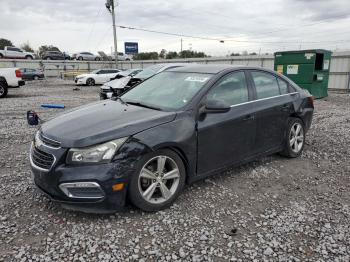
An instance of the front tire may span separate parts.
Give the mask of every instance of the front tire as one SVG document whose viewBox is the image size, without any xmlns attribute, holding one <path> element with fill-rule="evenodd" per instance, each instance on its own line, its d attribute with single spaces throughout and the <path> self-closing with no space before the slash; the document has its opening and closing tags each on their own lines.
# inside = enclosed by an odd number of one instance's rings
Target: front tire
<svg viewBox="0 0 350 262">
<path fill-rule="evenodd" d="M 78 57 L 78 59 L 79 61 L 83 61 L 83 57 Z"/>
<path fill-rule="evenodd" d="M 158 211 L 168 207 L 175 201 L 185 185 L 186 173 L 185 168 L 182 160 L 176 153 L 171 150 L 165 149 L 153 152 L 142 157 L 137 166 L 135 174 L 132 177 L 130 182 L 128 194 L 130 200 L 135 206 L 144 211 L 151 212 Z"/>
<path fill-rule="evenodd" d="M 25 59 L 29 60 L 33 60 L 33 57 L 31 56 L 26 56 Z"/>
<path fill-rule="evenodd" d="M 89 78 L 86 80 L 86 84 L 89 86 L 94 86 L 95 84 L 95 80 L 93 78 Z"/>
<path fill-rule="evenodd" d="M 35 76 L 34 75 L 33 80 L 39 80 L 39 76 Z"/>
<path fill-rule="evenodd" d="M 3 98 L 7 96 L 8 90 L 6 83 L 0 82 L 0 98 Z"/>
<path fill-rule="evenodd" d="M 288 122 L 284 144 L 284 148 L 282 152 L 279 153 L 282 155 L 291 158 L 295 158 L 300 156 L 303 150 L 305 142 L 305 128 L 303 122 L 298 118 L 291 118 Z"/>
</svg>

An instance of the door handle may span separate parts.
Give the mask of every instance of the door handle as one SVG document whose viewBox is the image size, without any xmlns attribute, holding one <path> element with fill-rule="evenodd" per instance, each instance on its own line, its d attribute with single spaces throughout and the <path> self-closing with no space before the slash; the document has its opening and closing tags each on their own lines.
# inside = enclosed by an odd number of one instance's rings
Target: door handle
<svg viewBox="0 0 350 262">
<path fill-rule="evenodd" d="M 254 120 L 255 119 L 254 115 L 247 115 L 243 118 L 243 122 L 244 121 Z"/>
<path fill-rule="evenodd" d="M 289 111 L 290 109 L 290 105 L 288 104 L 286 104 L 282 106 L 281 109 L 283 111 Z"/>
</svg>

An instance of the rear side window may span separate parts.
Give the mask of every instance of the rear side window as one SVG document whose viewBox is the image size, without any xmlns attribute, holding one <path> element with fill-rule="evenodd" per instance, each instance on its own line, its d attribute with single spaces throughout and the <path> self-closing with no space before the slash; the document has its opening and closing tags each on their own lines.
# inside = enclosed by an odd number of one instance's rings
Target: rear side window
<svg viewBox="0 0 350 262">
<path fill-rule="evenodd" d="M 274 75 L 263 72 L 258 71 L 254 71 L 251 73 L 256 89 L 257 95 L 257 99 L 259 99 L 271 97 L 275 96 L 280 95 L 279 87 L 277 81 L 276 77 Z"/>
<path fill-rule="evenodd" d="M 281 95 L 282 94 L 288 94 L 289 92 L 288 87 L 288 83 L 285 81 L 279 78 L 276 79 L 278 79 L 278 83 Z"/>
<path fill-rule="evenodd" d="M 234 105 L 242 103 L 247 102 L 249 98 L 247 85 L 244 72 L 234 72 L 236 73 L 231 73 L 225 76 L 208 92 L 207 97 L 208 100 L 213 99 L 218 100 L 222 100 L 226 102 L 231 105 Z"/>
</svg>

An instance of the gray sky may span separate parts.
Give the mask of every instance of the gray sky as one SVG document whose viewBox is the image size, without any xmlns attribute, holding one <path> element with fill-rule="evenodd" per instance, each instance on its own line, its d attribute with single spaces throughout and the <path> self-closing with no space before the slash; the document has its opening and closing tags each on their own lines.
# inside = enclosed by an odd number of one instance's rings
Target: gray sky
<svg viewBox="0 0 350 262">
<path fill-rule="evenodd" d="M 177 0 L 166 1 L 162 0 L 118 0 L 117 24 L 121 25 L 160 31 L 218 39 L 224 39 L 226 43 L 221 43 L 217 40 L 207 40 L 184 37 L 183 45 L 184 49 L 192 49 L 198 51 L 202 51 L 214 56 L 221 56 L 233 52 L 240 52 L 246 50 L 250 52 L 271 52 L 281 50 L 304 49 L 308 48 L 345 49 L 350 49 L 350 0 L 208 0 L 193 0 L 189 1 Z M 0 38 L 8 38 L 18 45 L 28 41 L 36 50 L 40 45 L 51 44 L 58 46 L 61 50 L 70 52 L 85 51 L 95 52 L 101 50 L 110 53 L 113 40 L 111 17 L 104 5 L 105 0 L 1 0 L 0 33 Z M 159 51 L 163 48 L 169 51 L 180 51 L 180 37 L 157 34 L 117 28 L 119 51 L 124 51 L 123 41 L 138 41 L 140 51 Z"/>
</svg>

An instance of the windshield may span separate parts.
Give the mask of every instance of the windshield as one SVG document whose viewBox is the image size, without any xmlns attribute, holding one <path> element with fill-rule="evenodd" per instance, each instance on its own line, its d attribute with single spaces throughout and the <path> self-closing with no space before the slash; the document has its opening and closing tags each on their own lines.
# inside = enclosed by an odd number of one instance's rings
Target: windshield
<svg viewBox="0 0 350 262">
<path fill-rule="evenodd" d="M 95 70 L 90 73 L 92 74 L 96 74 L 101 70 L 97 69 L 99 70 Z"/>
<path fill-rule="evenodd" d="M 138 103 L 166 110 L 174 110 L 179 109 L 186 105 L 201 88 L 210 79 L 212 75 L 210 74 L 175 72 L 164 71 L 145 81 L 138 85 L 122 96 L 122 99 L 126 102 Z"/>
<path fill-rule="evenodd" d="M 165 66 L 166 65 L 159 64 L 158 65 L 154 65 L 147 68 L 142 71 L 134 76 L 134 78 L 136 78 L 145 79 L 150 77 L 157 73 L 161 68 Z"/>
</svg>

